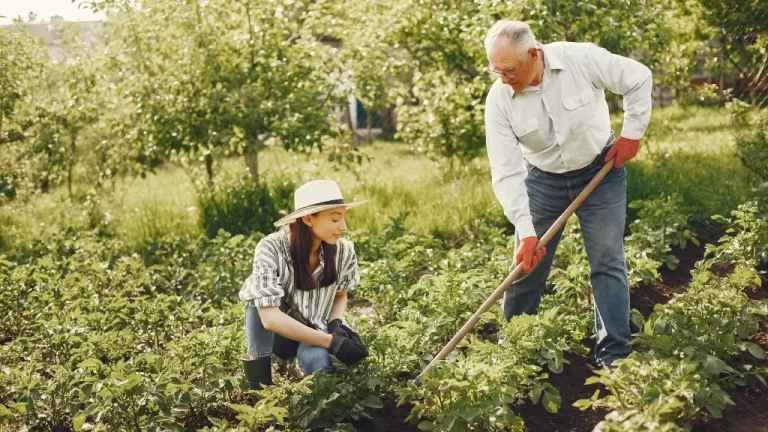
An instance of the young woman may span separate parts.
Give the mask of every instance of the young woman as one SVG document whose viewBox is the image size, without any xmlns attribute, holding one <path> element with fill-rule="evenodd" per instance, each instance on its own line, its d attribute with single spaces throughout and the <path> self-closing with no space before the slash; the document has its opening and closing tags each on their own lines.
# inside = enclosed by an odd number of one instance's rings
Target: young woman
<svg viewBox="0 0 768 432">
<path fill-rule="evenodd" d="M 359 283 L 360 274 L 353 243 L 340 237 L 346 229 L 346 211 L 365 202 L 346 203 L 337 184 L 329 180 L 311 181 L 297 189 L 294 196 L 295 211 L 275 223 L 278 231 L 262 239 L 256 247 L 253 271 L 241 288 L 239 296 L 245 303 L 245 326 L 248 351 L 242 358 L 244 373 L 252 390 L 260 389 L 262 384 L 271 384 L 271 353 L 282 359 L 297 357 L 303 374 L 310 374 L 317 370 L 332 373 L 334 369 L 330 357 L 331 353 L 346 364 L 354 364 L 366 357 L 367 353 L 358 336 L 342 322 L 347 305 L 347 293 Z"/>
</svg>

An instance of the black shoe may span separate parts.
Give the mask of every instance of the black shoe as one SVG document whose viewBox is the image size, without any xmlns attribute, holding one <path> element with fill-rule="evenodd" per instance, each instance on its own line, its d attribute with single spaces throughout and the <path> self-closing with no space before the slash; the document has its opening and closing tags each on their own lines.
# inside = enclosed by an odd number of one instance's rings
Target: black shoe
<svg viewBox="0 0 768 432">
<path fill-rule="evenodd" d="M 272 385 L 271 357 L 268 356 L 252 360 L 245 358 L 241 358 L 246 380 L 249 384 L 250 390 L 261 390 L 263 385 Z M 258 398 L 251 396 L 251 400 L 254 404 Z"/>
</svg>

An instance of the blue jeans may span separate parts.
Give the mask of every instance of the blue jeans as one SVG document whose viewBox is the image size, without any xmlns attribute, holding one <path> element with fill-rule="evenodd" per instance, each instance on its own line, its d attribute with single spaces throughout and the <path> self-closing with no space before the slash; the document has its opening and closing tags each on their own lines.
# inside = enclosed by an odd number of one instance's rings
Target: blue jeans
<svg viewBox="0 0 768 432">
<path fill-rule="evenodd" d="M 299 366 L 304 374 L 309 375 L 318 370 L 328 373 L 335 373 L 335 368 L 332 364 L 329 351 L 324 348 L 292 340 L 275 333 L 266 329 L 263 325 L 257 308 L 246 306 L 245 311 L 245 330 L 248 349 L 248 354 L 255 357 L 267 357 L 274 354 L 283 359 L 298 357 Z"/>
<path fill-rule="evenodd" d="M 623 241 L 626 215 L 626 167 L 612 169 L 576 211 L 581 228 L 590 267 L 595 309 L 595 330 L 597 337 L 594 357 L 599 364 L 609 363 L 615 360 L 627 357 L 630 351 L 628 344 L 631 338 L 629 323 L 629 291 Z M 531 213 L 536 234 L 540 239 L 604 165 L 603 159 L 607 151 L 607 146 L 601 157 L 590 165 L 590 169 L 580 175 L 568 178 L 548 173 L 528 164 L 528 175 L 525 182 L 528 193 Z M 546 254 L 532 272 L 515 282 L 505 294 L 503 308 L 506 319 L 523 314 L 532 315 L 536 313 L 562 232 L 562 228 L 546 247 Z M 516 250 L 520 240 L 516 235 Z"/>
</svg>

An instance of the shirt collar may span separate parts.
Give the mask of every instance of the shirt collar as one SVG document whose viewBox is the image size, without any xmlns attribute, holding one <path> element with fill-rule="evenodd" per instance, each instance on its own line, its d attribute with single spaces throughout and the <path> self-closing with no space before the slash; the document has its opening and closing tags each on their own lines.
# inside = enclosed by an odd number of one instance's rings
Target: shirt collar
<svg viewBox="0 0 768 432">
<path fill-rule="evenodd" d="M 551 70 L 560 70 L 565 69 L 560 59 L 555 53 L 555 49 L 547 45 L 542 45 L 540 49 L 542 50 L 544 57 L 545 68 L 542 81 L 538 86 L 529 86 L 521 91 L 524 92 L 541 91 L 544 86 L 544 82 L 548 80 L 551 75 Z"/>
<path fill-rule="evenodd" d="M 548 45 L 543 45 L 541 48 L 544 53 L 545 59 L 545 67 L 551 70 L 560 70 L 564 69 L 564 65 L 561 60 L 558 56 L 555 48 Z"/>
</svg>

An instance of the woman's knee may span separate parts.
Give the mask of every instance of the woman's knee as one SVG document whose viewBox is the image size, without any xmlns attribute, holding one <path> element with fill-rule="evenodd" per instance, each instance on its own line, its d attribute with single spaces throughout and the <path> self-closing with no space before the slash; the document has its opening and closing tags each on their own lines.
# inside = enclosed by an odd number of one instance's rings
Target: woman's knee
<svg viewBox="0 0 768 432">
<path fill-rule="evenodd" d="M 299 365 L 302 371 L 305 375 L 309 375 L 318 370 L 328 373 L 332 373 L 335 372 L 335 368 L 332 363 L 330 356 L 330 352 L 325 348 L 312 346 L 305 346 L 299 350 L 298 355 Z"/>
<path fill-rule="evenodd" d="M 252 357 L 257 357 L 257 358 L 270 356 L 272 352 L 275 337 L 274 333 L 264 328 L 261 322 L 257 309 L 252 307 L 246 307 L 245 318 L 245 328 L 247 348 L 247 354 Z"/>
</svg>

